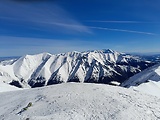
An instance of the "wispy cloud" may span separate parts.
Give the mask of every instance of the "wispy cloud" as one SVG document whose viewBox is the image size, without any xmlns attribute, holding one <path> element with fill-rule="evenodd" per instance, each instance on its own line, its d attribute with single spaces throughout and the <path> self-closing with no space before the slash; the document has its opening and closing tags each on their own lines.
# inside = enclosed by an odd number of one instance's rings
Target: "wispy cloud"
<svg viewBox="0 0 160 120">
<path fill-rule="evenodd" d="M 113 21 L 115 20 L 111 21 L 105 21 L 95 20 L 91 20 L 86 22 L 93 22 L 106 23 L 143 23 L 145 22 L 137 21 Z"/>
<path fill-rule="evenodd" d="M 49 4 L 43 0 L 37 0 L 38 1 L 43 1 L 43 3 L 35 5 L 36 4 L 28 3 L 29 4 L 24 3 L 22 3 L 28 0 L 22 0 L 24 1 L 22 2 L 21 0 L 4 0 L 6 1 L 1 1 L 0 8 L 1 8 L 0 15 L 1 16 L 0 19 L 10 20 L 11 21 L 13 20 L 19 22 L 19 21 L 29 24 L 30 26 L 35 25 L 38 27 L 44 27 L 41 29 L 47 29 L 47 28 L 60 31 L 74 32 L 80 32 L 87 33 L 91 33 L 91 31 L 84 25 L 83 25 L 75 19 L 65 10 L 59 6 L 54 3 L 55 4 Z M 31 2 L 33 1 L 31 0 L 30 0 Z M 47 0 L 49 1 L 51 0 Z M 15 2 L 16 1 L 18 2 Z"/>
<path fill-rule="evenodd" d="M 158 34 L 147 32 L 137 31 L 131 30 L 117 29 L 107 28 L 101 27 L 97 27 L 89 26 L 89 28 L 95 29 L 104 30 L 112 31 L 123 32 L 134 33 L 141 34 L 152 35 L 156 35 Z"/>
<path fill-rule="evenodd" d="M 11 0 L 9 1 L 20 2 L 53 2 L 57 0 Z"/>
<path fill-rule="evenodd" d="M 81 32 L 81 33 L 85 32 L 86 33 L 90 33 L 91 34 L 92 33 L 90 29 L 88 28 L 90 27 L 80 25 L 78 24 L 71 24 L 59 22 L 38 22 L 44 24 L 53 25 L 66 28 L 69 30 L 76 30 L 77 32 Z"/>
<path fill-rule="evenodd" d="M 91 22 L 104 23 L 118 23 L 122 24 L 120 23 L 124 24 L 122 23 L 126 24 L 124 23 L 129 24 L 133 24 L 136 23 L 134 24 L 139 23 L 143 23 L 141 24 L 146 23 L 158 23 L 160 22 L 156 22 L 142 21 L 116 21 L 118 20 L 105 21 L 101 20 L 103 21 L 99 20 L 89 20 L 85 22 Z"/>
</svg>

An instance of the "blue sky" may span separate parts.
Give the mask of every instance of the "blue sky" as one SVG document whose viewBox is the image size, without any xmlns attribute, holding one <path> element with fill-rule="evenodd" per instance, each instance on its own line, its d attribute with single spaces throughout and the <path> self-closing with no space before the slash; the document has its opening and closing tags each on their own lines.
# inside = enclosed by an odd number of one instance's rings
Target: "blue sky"
<svg viewBox="0 0 160 120">
<path fill-rule="evenodd" d="M 20 56 L 26 54 L 34 54 L 44 52 L 49 52 L 53 54 L 64 52 L 73 51 L 81 51 L 97 49 L 106 49 L 108 48 L 122 52 L 140 52 L 144 53 L 153 52 L 155 53 L 160 52 L 160 8 L 160 1 L 158 0 L 114 0 L 0 0 L 0 56 Z"/>
</svg>

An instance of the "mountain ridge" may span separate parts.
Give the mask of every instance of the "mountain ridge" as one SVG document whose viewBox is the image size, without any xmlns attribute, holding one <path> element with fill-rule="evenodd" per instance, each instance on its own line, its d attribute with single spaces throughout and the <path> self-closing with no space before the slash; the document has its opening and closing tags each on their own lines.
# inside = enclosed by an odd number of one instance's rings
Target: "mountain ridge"
<svg viewBox="0 0 160 120">
<path fill-rule="evenodd" d="M 131 76 L 150 66 L 152 66 L 154 63 L 142 60 L 140 57 L 114 51 L 110 49 L 105 49 L 107 50 L 102 49 L 104 50 L 95 50 L 84 52 L 79 52 L 75 51 L 66 53 L 62 53 L 54 55 L 53 55 L 49 53 L 44 53 L 33 55 L 25 55 L 14 61 L 3 64 L 4 62 L 0 63 L 0 73 L 4 72 L 9 75 L 1 75 L 1 76 L 0 80 L 4 81 L 7 83 L 20 87 L 37 87 L 54 84 L 65 82 L 80 82 L 99 83 L 103 83 L 108 84 L 112 81 L 122 82 Z"/>
<path fill-rule="evenodd" d="M 154 95 L 160 97 L 160 93 L 159 95 L 160 91 L 160 63 L 155 65 L 151 67 L 150 67 L 139 73 L 131 77 L 127 80 L 122 83 L 121 86 L 124 87 L 133 89 L 139 91 L 149 94 Z"/>
</svg>

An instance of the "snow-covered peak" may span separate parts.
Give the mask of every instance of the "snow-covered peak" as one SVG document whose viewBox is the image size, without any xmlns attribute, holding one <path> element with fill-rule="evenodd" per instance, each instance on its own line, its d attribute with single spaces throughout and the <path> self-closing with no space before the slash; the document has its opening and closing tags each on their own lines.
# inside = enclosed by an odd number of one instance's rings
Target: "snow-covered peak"
<svg viewBox="0 0 160 120">
<path fill-rule="evenodd" d="M 77 51 L 74 51 L 70 52 L 64 53 L 64 56 L 69 57 L 73 57 L 73 58 L 78 56 L 82 54 L 83 53 L 81 53 Z"/>
<path fill-rule="evenodd" d="M 20 59 L 33 59 L 34 57 L 34 59 L 38 58 L 36 59 L 40 58 L 44 58 L 52 56 L 52 54 L 44 52 L 45 53 L 42 53 L 31 55 L 28 54 L 21 57 Z"/>
<path fill-rule="evenodd" d="M 27 55 L 23 56 L 16 61 L 13 65 L 13 68 L 15 76 L 16 76 L 20 79 L 29 79 L 29 78 L 31 75 L 42 63 L 47 61 L 51 56 L 51 54 L 47 53 L 40 53 L 42 54 L 31 55 Z"/>
<path fill-rule="evenodd" d="M 90 50 L 82 53 L 105 53 L 103 54 L 107 53 L 111 53 L 114 54 L 115 53 L 119 53 L 119 52 L 109 49 L 104 49 L 100 50 Z"/>
<path fill-rule="evenodd" d="M 117 52 L 110 49 L 102 49 L 103 53 L 117 53 Z"/>
<path fill-rule="evenodd" d="M 122 54 L 116 51 L 114 51 L 110 49 L 104 49 L 100 50 L 94 50 L 83 52 L 81 52 L 85 55 L 96 58 L 96 59 L 100 59 L 104 61 L 108 61 L 113 62 L 115 63 L 120 61 L 122 56 Z"/>
</svg>

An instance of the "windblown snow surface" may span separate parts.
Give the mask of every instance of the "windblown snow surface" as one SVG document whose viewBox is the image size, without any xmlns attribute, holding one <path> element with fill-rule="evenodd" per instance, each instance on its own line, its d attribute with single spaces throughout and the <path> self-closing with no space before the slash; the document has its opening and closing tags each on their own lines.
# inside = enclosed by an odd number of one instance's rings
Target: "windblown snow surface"
<svg viewBox="0 0 160 120">
<path fill-rule="evenodd" d="M 145 70 L 135 75 L 128 80 L 127 79 L 124 83 L 123 82 L 121 86 L 129 88 L 140 91 L 153 95 L 160 97 L 160 64 L 158 64 Z"/>
<path fill-rule="evenodd" d="M 156 120 L 160 119 L 160 99 L 156 97 L 143 94 L 129 89 L 106 85 L 102 84 L 72 83 L 64 83 L 62 84 L 54 85 L 45 87 L 28 89 L 29 90 L 16 91 L 0 93 L 0 120 Z M 27 110 L 23 110 L 31 101 L 32 105 Z"/>
<path fill-rule="evenodd" d="M 20 88 L 13 86 L 10 85 L 6 83 L 4 83 L 0 81 L 0 92 L 12 91 L 17 90 L 22 90 Z"/>
</svg>

